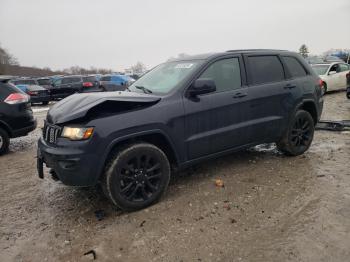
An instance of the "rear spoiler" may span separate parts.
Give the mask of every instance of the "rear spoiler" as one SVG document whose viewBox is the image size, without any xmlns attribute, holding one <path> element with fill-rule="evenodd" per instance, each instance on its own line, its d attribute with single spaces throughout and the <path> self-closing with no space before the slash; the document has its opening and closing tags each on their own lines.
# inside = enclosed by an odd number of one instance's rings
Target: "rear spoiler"
<svg viewBox="0 0 350 262">
<path fill-rule="evenodd" d="M 0 76 L 0 82 L 3 83 L 8 83 L 11 79 L 12 81 L 12 77 L 2 76 Z"/>
</svg>

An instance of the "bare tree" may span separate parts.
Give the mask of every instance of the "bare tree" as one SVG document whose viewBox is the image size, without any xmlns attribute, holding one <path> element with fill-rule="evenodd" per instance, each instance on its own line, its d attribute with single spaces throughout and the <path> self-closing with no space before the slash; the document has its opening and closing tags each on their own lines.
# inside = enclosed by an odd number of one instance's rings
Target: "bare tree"
<svg viewBox="0 0 350 262">
<path fill-rule="evenodd" d="M 146 70 L 147 72 L 147 69 L 145 65 L 141 62 L 138 62 L 133 66 L 131 68 L 134 74 L 141 74 L 145 72 Z"/>
<path fill-rule="evenodd" d="M 304 58 L 308 57 L 309 52 L 308 47 L 304 44 L 299 48 L 299 52 Z"/>
</svg>

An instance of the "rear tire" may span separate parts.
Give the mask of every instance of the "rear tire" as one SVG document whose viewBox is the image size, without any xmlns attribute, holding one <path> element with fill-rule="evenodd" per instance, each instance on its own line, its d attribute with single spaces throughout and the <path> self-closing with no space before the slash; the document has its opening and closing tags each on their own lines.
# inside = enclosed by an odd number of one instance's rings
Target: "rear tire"
<svg viewBox="0 0 350 262">
<path fill-rule="evenodd" d="M 116 152 L 107 165 L 102 184 L 103 190 L 106 195 L 115 205 L 124 210 L 131 211 L 142 209 L 155 203 L 159 200 L 164 192 L 167 188 L 170 180 L 170 164 L 164 152 L 154 145 L 147 143 L 137 143 L 120 149 Z"/>
<path fill-rule="evenodd" d="M 43 102 L 42 101 L 42 105 L 48 105 L 50 103 L 47 101 Z"/>
<path fill-rule="evenodd" d="M 307 151 L 311 144 L 314 136 L 315 124 L 313 119 L 309 112 L 302 110 L 298 110 L 291 121 L 289 125 L 286 133 L 282 139 L 277 143 L 277 148 L 282 152 L 287 155 L 291 156 L 295 156 L 300 155 Z"/>
<path fill-rule="evenodd" d="M 0 128 L 0 155 L 7 153 L 9 148 L 9 136 L 5 129 Z"/>
</svg>

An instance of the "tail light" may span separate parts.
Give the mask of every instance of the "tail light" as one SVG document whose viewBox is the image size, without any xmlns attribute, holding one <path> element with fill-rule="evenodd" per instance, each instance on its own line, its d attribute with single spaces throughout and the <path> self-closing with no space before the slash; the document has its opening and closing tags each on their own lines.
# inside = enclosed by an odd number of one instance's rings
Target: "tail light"
<svg viewBox="0 0 350 262">
<path fill-rule="evenodd" d="M 321 89 L 323 86 L 323 81 L 324 80 L 320 79 L 318 81 L 318 85 Z"/>
<path fill-rule="evenodd" d="M 83 85 L 83 87 L 93 87 L 93 84 L 90 82 L 84 82 Z"/>
<path fill-rule="evenodd" d="M 347 73 L 346 76 L 346 78 L 350 80 L 350 73 Z"/>
<path fill-rule="evenodd" d="M 25 94 L 17 93 L 13 93 L 9 95 L 4 101 L 5 103 L 10 104 L 14 104 L 25 103 L 29 101 L 29 97 Z"/>
</svg>

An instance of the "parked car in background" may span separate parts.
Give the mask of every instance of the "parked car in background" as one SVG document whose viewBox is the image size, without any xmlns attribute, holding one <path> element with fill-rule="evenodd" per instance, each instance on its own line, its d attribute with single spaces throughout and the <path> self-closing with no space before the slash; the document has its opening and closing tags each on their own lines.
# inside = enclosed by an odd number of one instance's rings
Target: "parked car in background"
<svg viewBox="0 0 350 262">
<path fill-rule="evenodd" d="M 319 75 L 323 82 L 323 84 L 322 88 L 324 93 L 328 92 L 329 91 L 341 90 L 346 88 L 347 84 L 347 75 L 350 71 L 350 66 L 347 64 L 343 62 L 334 62 L 336 63 L 322 64 L 317 64 L 311 65 L 311 66 L 315 72 Z"/>
<path fill-rule="evenodd" d="M 54 80 L 52 85 L 54 86 L 51 89 L 51 95 L 52 99 L 61 99 L 66 97 L 75 93 L 96 92 L 101 91 L 100 87 L 99 82 L 96 77 L 97 76 L 83 76 L 77 75 L 75 76 L 70 76 L 60 77 Z"/>
<path fill-rule="evenodd" d="M 33 113 L 30 106 L 30 102 L 29 96 L 24 93 L 12 84 L 8 83 L 10 79 L 6 78 L 0 78 L 0 155 L 6 153 L 8 150 L 10 138 L 13 138 L 27 135 L 30 132 L 36 128 L 36 121 L 33 116 Z"/>
<path fill-rule="evenodd" d="M 125 210 L 135 210 L 147 207 L 158 201 L 168 186 L 172 169 L 178 170 L 203 161 L 259 144 L 276 142 L 279 150 L 287 155 L 294 156 L 302 154 L 311 146 L 315 126 L 320 118 L 323 106 L 321 80 L 300 55 L 293 52 L 274 50 L 234 50 L 226 52 L 193 56 L 167 62 L 157 66 L 129 87 L 130 92 L 113 92 L 73 95 L 57 103 L 49 110 L 41 138 L 38 143 L 37 165 L 39 177 L 44 178 L 43 167 L 44 162 L 62 183 L 73 186 L 93 186 L 100 183 L 106 196 L 116 205 Z"/>
<path fill-rule="evenodd" d="M 44 78 L 37 78 L 36 80 L 39 86 L 40 85 L 42 87 L 43 87 L 49 90 L 52 88 L 52 79 L 48 77 Z"/>
<path fill-rule="evenodd" d="M 24 92 L 27 92 L 27 89 L 29 85 L 38 85 L 37 81 L 34 79 L 24 78 L 21 78 L 17 79 L 12 79 L 10 82 L 16 86 L 16 87 L 20 89 Z"/>
<path fill-rule="evenodd" d="M 100 85 L 102 90 L 107 91 L 123 91 L 136 80 L 126 75 L 112 74 L 110 75 L 105 75 L 100 78 Z"/>
<path fill-rule="evenodd" d="M 50 94 L 50 90 L 47 89 L 39 85 L 37 80 L 33 79 L 17 79 L 15 80 L 11 80 L 12 85 L 13 84 L 24 92 L 30 96 L 30 101 L 32 104 L 37 103 L 41 103 L 45 105 L 47 105 L 51 99 Z"/>
<path fill-rule="evenodd" d="M 336 62 L 344 63 L 344 61 L 340 58 L 336 56 L 325 56 L 323 59 L 325 63 L 329 63 Z"/>
<path fill-rule="evenodd" d="M 99 77 L 95 75 L 90 75 L 88 76 L 84 76 L 82 77 L 83 83 L 83 87 L 82 92 L 96 92 L 101 91 L 100 86 Z"/>
<path fill-rule="evenodd" d="M 349 73 L 345 76 L 347 76 L 347 86 L 346 95 L 349 100 L 350 98 L 350 73 Z"/>
<path fill-rule="evenodd" d="M 311 64 L 315 64 L 324 63 L 324 61 L 322 57 L 316 56 L 310 56 L 308 57 L 307 57 L 304 59 L 308 62 L 307 63 Z"/>
<path fill-rule="evenodd" d="M 41 86 L 37 85 L 28 85 L 26 91 L 26 92 L 30 97 L 30 101 L 32 104 L 37 103 L 41 103 L 44 105 L 46 105 L 50 102 L 51 98 L 50 91 L 47 89 Z"/>
</svg>

